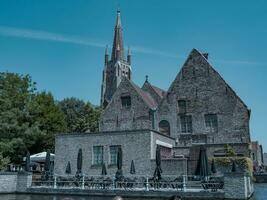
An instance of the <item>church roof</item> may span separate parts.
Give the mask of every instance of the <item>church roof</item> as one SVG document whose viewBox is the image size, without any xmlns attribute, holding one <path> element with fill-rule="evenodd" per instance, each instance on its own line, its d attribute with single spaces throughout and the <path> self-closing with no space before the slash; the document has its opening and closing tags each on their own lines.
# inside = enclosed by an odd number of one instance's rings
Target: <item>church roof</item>
<svg viewBox="0 0 267 200">
<path fill-rule="evenodd" d="M 186 67 L 188 62 L 191 62 L 193 57 L 195 57 L 199 56 L 200 60 L 198 60 L 198 62 L 203 61 L 206 63 L 209 68 L 210 69 L 214 71 L 217 76 L 233 94 L 241 103 L 244 107 L 248 108 L 246 104 L 243 101 L 236 93 L 231 87 L 223 78 L 212 66 L 209 62 L 207 58 L 201 53 L 197 50 L 198 49 L 193 48 L 189 55 L 180 71 L 177 75 L 175 79 L 172 83 L 170 87 L 169 88 L 167 93 L 169 93 L 171 92 L 173 88 L 175 83 L 180 81 L 178 81 L 182 75 L 183 69 L 184 68 Z"/>
<path fill-rule="evenodd" d="M 117 14 L 116 24 L 115 26 L 114 35 L 112 51 L 112 56 L 111 58 L 113 61 L 118 60 L 123 60 L 124 58 L 124 47 L 122 35 L 122 26 L 120 12 L 118 9 Z"/>
<path fill-rule="evenodd" d="M 158 105 L 155 99 L 153 99 L 153 97 L 147 92 L 146 92 L 143 90 L 141 88 L 131 81 L 129 81 L 131 84 L 135 89 L 140 96 L 144 101 L 151 109 L 155 109 L 157 106 Z"/>
<path fill-rule="evenodd" d="M 166 91 L 162 89 L 150 84 L 152 88 L 157 94 L 159 96 L 161 97 L 159 98 L 163 98 L 166 93 Z"/>
</svg>

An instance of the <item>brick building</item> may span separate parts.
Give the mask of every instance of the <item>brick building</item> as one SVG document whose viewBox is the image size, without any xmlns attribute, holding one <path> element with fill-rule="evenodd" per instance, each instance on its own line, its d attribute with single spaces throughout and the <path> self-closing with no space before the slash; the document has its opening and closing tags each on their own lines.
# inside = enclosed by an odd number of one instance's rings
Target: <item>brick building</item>
<svg viewBox="0 0 267 200">
<path fill-rule="evenodd" d="M 69 155 L 71 163 L 75 167 L 75 157 L 80 147 L 90 154 L 85 168 L 92 174 L 98 173 L 90 169 L 95 168 L 94 157 L 101 157 L 101 163 L 112 164 L 113 153 L 112 146 L 121 146 L 125 152 L 130 150 L 134 153 L 126 153 L 128 161 L 124 163 L 126 171 L 128 171 L 130 160 L 134 160 L 140 168 L 140 173 L 147 172 L 151 175 L 152 169 L 148 167 L 154 158 L 153 153 L 155 144 L 162 146 L 162 154 L 167 154 L 166 161 L 176 163 L 181 172 L 194 173 L 196 157 L 194 153 L 199 145 L 205 145 L 210 157 L 224 154 L 225 145 L 231 146 L 237 155 L 250 157 L 251 150 L 249 126 L 250 110 L 235 92 L 212 66 L 209 62 L 207 53 L 202 53 L 195 49 L 192 50 L 181 69 L 167 91 L 161 89 L 150 83 L 147 77 L 141 88 L 132 81 L 131 58 L 130 49 L 125 60 L 122 33 L 122 26 L 120 13 L 118 10 L 113 43 L 111 59 L 106 48 L 101 90 L 101 104 L 103 111 L 100 119 L 99 128 L 100 133 L 81 135 L 64 135 L 56 137 L 56 149 L 55 172 L 61 175 Z M 169 166 L 174 164 L 165 164 L 165 171 L 171 174 Z M 152 139 L 148 135 L 158 137 L 157 141 Z M 187 166 L 184 162 L 192 164 Z"/>
</svg>

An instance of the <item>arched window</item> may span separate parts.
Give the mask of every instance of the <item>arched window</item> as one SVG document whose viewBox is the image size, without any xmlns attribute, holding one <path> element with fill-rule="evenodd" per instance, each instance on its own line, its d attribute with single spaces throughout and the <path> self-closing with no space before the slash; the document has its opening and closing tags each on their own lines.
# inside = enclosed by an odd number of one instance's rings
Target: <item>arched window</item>
<svg viewBox="0 0 267 200">
<path fill-rule="evenodd" d="M 166 135 L 170 135 L 170 126 L 168 121 L 167 120 L 163 120 L 159 122 L 159 132 L 161 132 L 161 133 Z"/>
</svg>

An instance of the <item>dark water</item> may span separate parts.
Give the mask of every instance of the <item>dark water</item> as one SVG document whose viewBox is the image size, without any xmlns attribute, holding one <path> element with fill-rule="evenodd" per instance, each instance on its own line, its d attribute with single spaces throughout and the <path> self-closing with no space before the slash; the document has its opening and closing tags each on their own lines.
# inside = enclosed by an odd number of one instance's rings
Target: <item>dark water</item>
<svg viewBox="0 0 267 200">
<path fill-rule="evenodd" d="M 44 195 L 0 195 L 0 200 L 112 200 L 112 197 L 94 197 L 76 196 L 64 196 Z M 252 200 L 267 200 L 267 185 L 266 183 L 264 184 L 255 184 L 255 192 L 253 197 Z M 148 200 L 152 200 L 152 199 L 142 198 L 124 198 L 124 200 L 144 200 L 144 199 Z M 163 200 L 161 199 L 156 199 L 154 197 L 153 200 Z"/>
</svg>

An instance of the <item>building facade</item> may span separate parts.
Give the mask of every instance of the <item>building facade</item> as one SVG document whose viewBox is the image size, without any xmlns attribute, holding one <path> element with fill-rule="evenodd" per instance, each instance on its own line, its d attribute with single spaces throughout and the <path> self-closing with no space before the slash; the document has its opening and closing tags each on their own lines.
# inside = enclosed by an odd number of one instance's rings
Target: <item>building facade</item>
<svg viewBox="0 0 267 200">
<path fill-rule="evenodd" d="M 104 162 L 108 167 L 108 174 L 115 174 L 116 167 L 114 165 L 116 160 L 117 146 L 121 147 L 124 155 L 123 164 L 123 171 L 129 174 L 131 161 L 135 163 L 139 175 L 152 175 L 155 168 L 155 148 L 158 144 L 161 148 L 163 173 L 173 175 L 185 173 L 193 174 L 196 168 L 199 146 L 205 146 L 209 157 L 226 156 L 225 147 L 231 147 L 237 156 L 251 157 L 251 145 L 249 127 L 250 111 L 243 101 L 225 81 L 209 62 L 207 53 L 202 53 L 195 49 L 191 51 L 179 72 L 167 91 L 159 88 L 150 83 L 147 76 L 141 88 L 132 81 L 131 54 L 129 50 L 125 61 L 122 33 L 122 28 L 120 12 L 118 10 L 117 15 L 111 58 L 109 60 L 108 48 L 105 53 L 105 64 L 103 72 L 103 79 L 101 89 L 101 105 L 103 109 L 99 124 L 99 133 L 60 135 L 56 137 L 56 146 L 55 173 L 62 175 L 69 161 L 75 174 L 78 149 L 82 149 L 85 154 L 84 171 L 90 175 L 100 175 L 100 168 Z"/>
</svg>

